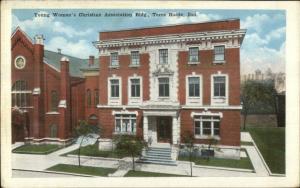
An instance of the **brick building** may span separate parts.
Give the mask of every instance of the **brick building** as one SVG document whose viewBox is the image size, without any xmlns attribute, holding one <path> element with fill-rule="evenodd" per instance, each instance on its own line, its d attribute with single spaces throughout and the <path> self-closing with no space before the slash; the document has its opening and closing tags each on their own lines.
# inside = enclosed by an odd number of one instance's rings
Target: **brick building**
<svg viewBox="0 0 300 188">
<path fill-rule="evenodd" d="M 85 119 L 102 127 L 102 148 L 116 134 L 134 134 L 142 137 L 153 144 L 162 143 L 169 143 L 176 145 L 182 142 L 183 135 L 188 132 L 194 135 L 197 143 L 204 144 L 212 137 L 218 140 L 219 146 L 232 155 L 239 155 L 234 153 L 240 146 L 240 47 L 246 31 L 240 29 L 240 21 L 236 19 L 225 20 L 200 23 L 99 32 L 99 41 L 94 42 L 94 46 L 100 51 L 99 60 L 90 55 L 89 60 L 85 60 L 66 56 L 60 60 L 61 54 L 43 50 L 42 37 L 36 37 L 35 45 L 18 28 L 12 37 L 12 61 L 17 66 L 12 67 L 14 84 L 17 80 L 24 80 L 28 82 L 28 94 L 32 100 L 32 108 L 25 110 L 30 120 L 30 137 L 45 139 L 51 136 L 51 125 L 57 125 L 57 137 L 60 141 L 69 138 L 71 129 L 79 119 Z M 51 91 L 56 91 L 58 95 L 56 110 L 51 110 Z M 21 70 L 17 68 L 19 56 L 26 59 L 26 66 Z M 24 108 L 16 108 L 19 113 Z M 32 74 L 27 71 L 34 71 L 34 80 Z"/>
</svg>

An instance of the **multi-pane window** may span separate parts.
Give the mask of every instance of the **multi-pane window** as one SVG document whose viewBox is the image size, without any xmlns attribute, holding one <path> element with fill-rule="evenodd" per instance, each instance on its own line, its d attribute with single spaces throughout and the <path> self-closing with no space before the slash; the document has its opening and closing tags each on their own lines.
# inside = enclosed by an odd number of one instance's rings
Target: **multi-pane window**
<svg viewBox="0 0 300 188">
<path fill-rule="evenodd" d="M 168 49 L 160 49 L 159 52 L 159 63 L 162 64 L 168 64 Z"/>
<path fill-rule="evenodd" d="M 59 103 L 58 99 L 58 95 L 57 91 L 53 90 L 52 92 L 51 90 L 51 111 L 58 111 L 58 101 Z"/>
<path fill-rule="evenodd" d="M 218 136 L 220 133 L 220 117 L 218 116 L 196 116 L 194 120 L 195 130 L 195 135 L 198 136 Z"/>
<path fill-rule="evenodd" d="M 119 97 L 119 80 L 117 79 L 111 79 L 110 81 L 111 93 L 111 97 Z"/>
<path fill-rule="evenodd" d="M 136 115 L 126 114 L 119 114 L 115 115 L 115 132 L 120 133 L 135 133 L 136 131 Z"/>
<path fill-rule="evenodd" d="M 99 90 L 97 89 L 95 89 L 94 94 L 94 104 L 96 107 L 99 103 Z"/>
<path fill-rule="evenodd" d="M 139 52 L 137 51 L 132 51 L 131 54 L 131 65 L 139 65 L 140 63 L 140 59 Z"/>
<path fill-rule="evenodd" d="M 189 48 L 189 62 L 199 62 L 199 48 L 197 47 L 193 47 Z"/>
<path fill-rule="evenodd" d="M 119 66 L 119 64 L 118 53 L 116 52 L 112 53 L 111 54 L 111 66 L 114 67 Z"/>
<path fill-rule="evenodd" d="M 189 97 L 200 97 L 200 78 L 198 77 L 190 77 L 188 78 L 189 90 Z"/>
<path fill-rule="evenodd" d="M 32 92 L 33 91 L 27 90 L 27 83 L 23 80 L 18 80 L 13 84 L 12 91 L 12 106 L 25 107 L 29 105 L 30 105 L 30 96 Z"/>
<path fill-rule="evenodd" d="M 86 101 L 87 107 L 91 107 L 92 104 L 91 99 L 91 91 L 89 88 L 87 91 L 86 97 Z"/>
<path fill-rule="evenodd" d="M 57 126 L 56 124 L 51 124 L 49 128 L 50 130 L 50 135 L 48 135 L 52 138 L 56 138 L 57 136 L 57 131 L 58 133 Z"/>
<path fill-rule="evenodd" d="M 225 97 L 226 95 L 226 77 L 224 76 L 215 76 L 214 78 L 213 76 L 214 92 L 214 97 Z"/>
<path fill-rule="evenodd" d="M 159 84 L 159 97 L 169 97 L 169 78 L 158 78 Z"/>
<path fill-rule="evenodd" d="M 131 85 L 131 97 L 140 97 L 140 79 L 136 78 L 132 79 L 130 79 Z"/>
<path fill-rule="evenodd" d="M 224 61 L 225 59 L 225 46 L 215 46 L 214 49 L 214 60 L 217 61 Z"/>
</svg>

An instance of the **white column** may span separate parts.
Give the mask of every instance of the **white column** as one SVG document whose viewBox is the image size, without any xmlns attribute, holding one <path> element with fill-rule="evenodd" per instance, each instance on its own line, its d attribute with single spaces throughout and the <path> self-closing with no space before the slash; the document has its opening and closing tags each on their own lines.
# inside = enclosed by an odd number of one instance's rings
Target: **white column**
<svg viewBox="0 0 300 188">
<path fill-rule="evenodd" d="M 177 144 L 178 138 L 178 131 L 177 118 L 178 117 L 174 116 L 172 118 L 172 142 L 173 144 Z"/>
<path fill-rule="evenodd" d="M 144 116 L 143 119 L 143 137 L 146 142 L 148 142 L 148 116 Z"/>
</svg>

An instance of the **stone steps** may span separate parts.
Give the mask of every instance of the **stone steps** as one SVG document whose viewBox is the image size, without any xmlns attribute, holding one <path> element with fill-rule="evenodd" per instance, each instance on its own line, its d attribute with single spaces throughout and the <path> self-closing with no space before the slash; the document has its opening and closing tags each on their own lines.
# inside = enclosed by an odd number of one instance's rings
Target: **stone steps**
<svg viewBox="0 0 300 188">
<path fill-rule="evenodd" d="M 177 166 L 176 161 L 172 160 L 172 149 L 169 147 L 149 147 L 148 150 L 145 151 L 144 154 L 138 162 L 145 163 L 153 164 L 166 165 Z"/>
</svg>

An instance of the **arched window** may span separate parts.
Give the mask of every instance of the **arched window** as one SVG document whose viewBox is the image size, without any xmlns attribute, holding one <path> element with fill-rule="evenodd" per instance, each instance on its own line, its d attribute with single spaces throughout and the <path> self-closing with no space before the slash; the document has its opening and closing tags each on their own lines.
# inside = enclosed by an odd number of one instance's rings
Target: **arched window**
<svg viewBox="0 0 300 188">
<path fill-rule="evenodd" d="M 51 111 L 58 111 L 58 95 L 57 91 L 53 90 L 52 92 L 51 90 Z"/>
<path fill-rule="evenodd" d="M 87 102 L 86 100 L 87 103 L 87 107 L 91 107 L 91 92 L 89 88 L 87 91 L 86 98 Z"/>
<path fill-rule="evenodd" d="M 58 130 L 57 129 L 57 125 L 55 124 L 51 124 L 49 128 L 50 132 L 50 135 L 48 135 L 52 138 L 57 138 Z"/>
<path fill-rule="evenodd" d="M 95 89 L 94 94 L 94 104 L 96 108 L 99 103 L 99 90 L 97 89 Z"/>
<path fill-rule="evenodd" d="M 25 107 L 30 105 L 30 94 L 33 92 L 30 90 L 28 90 L 26 81 L 22 80 L 19 80 L 15 82 L 12 87 L 12 106 Z"/>
</svg>

